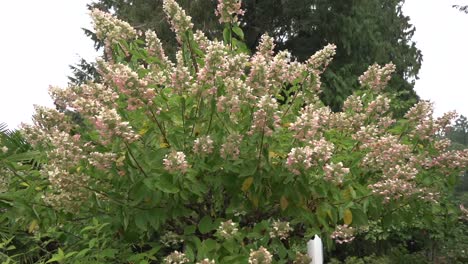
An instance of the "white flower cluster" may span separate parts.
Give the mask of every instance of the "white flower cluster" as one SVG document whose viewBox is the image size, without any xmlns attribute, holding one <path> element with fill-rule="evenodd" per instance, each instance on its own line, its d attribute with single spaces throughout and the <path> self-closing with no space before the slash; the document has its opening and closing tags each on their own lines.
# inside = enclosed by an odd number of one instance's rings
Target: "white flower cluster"
<svg viewBox="0 0 468 264">
<path fill-rule="evenodd" d="M 227 220 L 229 221 L 221 222 L 219 227 L 218 228 L 218 234 L 223 237 L 223 238 L 228 239 L 232 238 L 238 231 L 238 224 L 233 222 L 232 220 Z"/>
<path fill-rule="evenodd" d="M 289 222 L 277 221 L 273 221 L 270 233 L 269 233 L 271 238 L 273 238 L 277 237 L 281 240 L 286 240 L 289 236 L 290 232 L 294 231 L 292 230 L 294 229 L 290 227 L 290 223 Z"/>
<path fill-rule="evenodd" d="M 174 251 L 164 259 L 163 263 L 166 264 L 179 264 L 188 263 L 189 261 L 189 260 L 184 253 L 176 251 Z"/>
<path fill-rule="evenodd" d="M 262 245 L 262 247 L 255 251 L 251 250 L 248 261 L 249 264 L 271 264 L 273 259 L 273 257 L 271 253 L 265 248 Z"/>
<path fill-rule="evenodd" d="M 98 9 L 93 9 L 91 12 L 91 17 L 93 21 L 96 32 L 96 36 L 101 40 L 106 40 L 112 43 L 118 43 L 121 39 L 127 40 L 136 38 L 137 34 L 136 30 L 132 27 L 127 22 L 119 20 L 110 14 L 102 11 Z"/>
</svg>

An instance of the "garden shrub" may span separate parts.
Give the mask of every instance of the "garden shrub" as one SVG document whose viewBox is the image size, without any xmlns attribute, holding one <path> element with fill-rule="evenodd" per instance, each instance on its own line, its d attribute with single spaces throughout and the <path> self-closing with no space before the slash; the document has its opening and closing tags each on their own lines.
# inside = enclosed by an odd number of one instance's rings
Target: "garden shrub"
<svg viewBox="0 0 468 264">
<path fill-rule="evenodd" d="M 52 234 L 59 245 L 51 260 L 66 263 L 306 263 L 305 243 L 316 234 L 321 236 L 327 249 L 332 249 L 336 243 L 353 243 L 356 236 L 379 240 L 392 228 L 412 227 L 416 220 L 431 231 L 440 227 L 432 218 L 444 210 L 455 224 L 461 214 L 457 207 L 446 203 L 449 193 L 459 174 L 468 163 L 468 151 L 449 151 L 449 141 L 440 137 L 455 116 L 452 112 L 434 120 L 432 116 L 432 104 L 423 100 L 410 109 L 403 119 L 395 120 L 391 111 L 391 96 L 384 90 L 395 68 L 393 64 L 371 66 L 359 79 L 362 87 L 345 101 L 342 111 L 334 113 L 317 98 L 320 93 L 320 76 L 332 60 L 336 47 L 331 43 L 302 63 L 294 60 L 288 51 L 274 52 L 274 40 L 265 34 L 252 56 L 245 46 L 238 16 L 243 14 L 239 0 L 221 0 L 216 11 L 225 27 L 222 40 L 209 40 L 201 31 L 195 30 L 190 18 L 174 0 L 164 0 L 164 8 L 179 44 L 176 62 L 169 60 L 155 31 L 140 32 L 109 14 L 93 9 L 92 16 L 97 36 L 105 43 L 105 60 L 98 60 L 100 81 L 62 89 L 53 87 L 49 90 L 58 108 L 35 107 L 34 124 L 22 127 L 24 137 L 43 155 L 39 178 L 47 181 L 48 185 L 37 190 L 49 216 L 39 214 L 34 217 L 37 225 L 35 235 Z"/>
</svg>

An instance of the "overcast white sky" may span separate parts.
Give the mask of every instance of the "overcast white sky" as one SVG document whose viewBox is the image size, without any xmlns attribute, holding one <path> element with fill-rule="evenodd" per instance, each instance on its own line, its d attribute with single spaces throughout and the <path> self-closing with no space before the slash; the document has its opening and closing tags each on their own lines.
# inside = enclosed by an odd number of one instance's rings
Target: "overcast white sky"
<svg viewBox="0 0 468 264">
<path fill-rule="evenodd" d="M 74 0 L 70 1 L 58 0 L 33 0 L 11 1 L 0 1 L 0 30 L 2 37 L 0 44 L 1 57 L 0 66 L 0 122 L 6 122 L 12 129 L 22 122 L 29 122 L 33 109 L 33 104 L 53 106 L 47 92 L 48 85 L 66 86 L 70 72 L 68 65 L 78 62 L 79 56 L 92 60 L 96 55 L 91 42 L 82 32 L 81 27 L 90 28 L 90 21 L 85 4 L 90 0 Z M 457 110 L 460 114 L 468 115 L 468 15 L 453 9 L 451 4 L 468 4 L 468 0 L 407 0 L 403 11 L 411 17 L 411 23 L 417 27 L 414 40 L 422 51 L 424 58 L 420 78 L 416 83 L 416 90 L 422 99 L 428 99 L 436 103 L 436 116 L 450 110 Z"/>
</svg>

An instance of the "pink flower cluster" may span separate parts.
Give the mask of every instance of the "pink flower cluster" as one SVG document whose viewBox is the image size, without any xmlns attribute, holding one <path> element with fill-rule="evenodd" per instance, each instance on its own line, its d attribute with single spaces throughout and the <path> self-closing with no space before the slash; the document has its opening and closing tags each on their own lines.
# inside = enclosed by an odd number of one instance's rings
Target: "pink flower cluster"
<svg viewBox="0 0 468 264">
<path fill-rule="evenodd" d="M 364 87 L 368 87 L 372 90 L 377 92 L 382 91 L 390 80 L 391 79 L 391 75 L 396 69 L 395 64 L 389 63 L 382 67 L 377 64 L 371 65 L 365 73 L 359 77 L 360 84 Z"/>
<path fill-rule="evenodd" d="M 312 141 L 308 143 L 308 146 L 295 148 L 292 148 L 288 155 L 286 163 L 286 167 L 293 173 L 297 175 L 313 166 L 317 166 L 321 163 L 326 163 L 331 157 L 335 146 L 331 143 L 326 141 L 325 139 L 321 138 L 321 139 Z"/>
<path fill-rule="evenodd" d="M 171 76 L 171 87 L 172 87 L 175 94 L 181 94 L 186 92 L 190 90 L 191 88 L 193 78 L 190 74 L 190 70 L 189 69 L 185 64 L 183 59 L 183 55 L 181 51 L 179 51 L 176 55 L 177 63 L 176 67 L 175 67 L 170 76 Z"/>
<path fill-rule="evenodd" d="M 145 37 L 146 49 L 147 51 L 149 56 L 153 56 L 159 60 L 159 63 L 161 63 L 163 67 L 167 67 L 172 66 L 173 63 L 172 63 L 166 55 L 161 42 L 157 35 L 154 31 L 150 30 L 149 30 L 145 32 Z"/>
<path fill-rule="evenodd" d="M 328 181 L 332 182 L 336 184 L 340 184 L 342 183 L 344 178 L 350 171 L 350 169 L 345 167 L 344 166 L 342 162 L 335 163 L 331 162 L 330 164 L 326 164 L 323 168 L 325 174 L 324 179 Z"/>
<path fill-rule="evenodd" d="M 127 110 L 134 111 L 148 105 L 152 105 L 156 93 L 154 89 L 148 87 L 148 82 L 147 78 L 139 78 L 138 74 L 127 66 L 122 64 L 107 63 L 103 61 L 99 61 L 99 70 L 101 75 L 109 87 L 115 87 L 119 94 L 127 96 Z M 113 97 L 118 97 L 117 95 Z"/>
<path fill-rule="evenodd" d="M 369 186 L 373 193 L 380 195 L 384 197 L 384 202 L 389 202 L 392 200 L 396 200 L 403 197 L 410 197 L 415 194 L 422 192 L 422 189 L 417 188 L 416 184 L 414 180 L 419 171 L 410 164 L 406 164 L 404 165 L 395 165 L 394 167 L 384 168 L 383 175 L 381 180 Z"/>
<path fill-rule="evenodd" d="M 239 158 L 240 152 L 240 147 L 243 137 L 242 135 L 236 134 L 230 134 L 226 139 L 225 143 L 223 143 L 220 150 L 220 154 L 223 159 L 228 159 L 229 157 L 233 159 L 233 160 L 237 160 Z"/>
<path fill-rule="evenodd" d="M 59 206 L 73 210 L 78 205 L 74 202 L 85 200 L 89 194 L 84 187 L 88 185 L 89 176 L 80 172 L 80 166 L 84 166 L 87 157 L 86 152 L 81 145 L 79 136 L 72 136 L 65 132 L 54 129 L 47 133 L 47 139 L 52 149 L 46 152 L 48 162 L 41 170 L 41 174 L 49 179 L 53 193 L 47 193 L 44 197 L 45 202 L 54 206 Z"/>
<path fill-rule="evenodd" d="M 65 121 L 66 117 L 64 113 L 59 112 L 55 109 L 34 105 L 35 112 L 33 116 L 33 125 L 22 124 L 22 133 L 27 140 L 31 145 L 41 147 L 45 147 L 50 142 L 49 137 L 49 133 L 56 133 L 57 131 L 61 131 L 70 132 L 76 126 Z"/>
<path fill-rule="evenodd" d="M 116 18 L 110 14 L 102 11 L 98 9 L 93 9 L 91 12 L 91 17 L 93 21 L 94 27 L 96 31 L 96 36 L 101 40 L 105 40 L 111 43 L 117 43 L 121 40 L 127 40 L 134 39 L 138 36 L 136 30 L 127 23 Z"/>
<path fill-rule="evenodd" d="M 222 95 L 217 98 L 217 108 L 218 112 L 224 112 L 229 109 L 229 113 L 231 120 L 237 124 L 242 105 L 248 106 L 253 105 L 257 98 L 252 94 L 252 89 L 246 85 L 246 84 L 242 79 L 238 78 L 227 77 L 224 81 L 225 81 L 225 95 Z"/>
<path fill-rule="evenodd" d="M 99 113 L 105 108 L 113 108 L 117 107 L 116 101 L 120 97 L 115 91 L 108 86 L 96 83 L 90 83 L 79 86 L 67 88 L 63 94 L 66 98 L 61 100 L 67 101 L 70 108 L 77 111 L 81 114 L 85 116 L 93 116 Z"/>
<path fill-rule="evenodd" d="M 290 83 L 297 81 L 304 84 L 304 86 L 312 91 L 312 93 L 307 93 L 308 96 L 313 95 L 320 90 L 321 83 L 320 80 L 320 74 L 326 67 L 335 53 L 333 49 L 337 48 L 333 45 L 329 45 L 312 56 L 306 64 L 302 64 L 295 61 L 291 62 L 291 55 L 288 51 L 283 51 L 273 56 L 273 50 L 275 46 L 273 38 L 265 34 L 261 38 L 257 51 L 250 61 L 251 67 L 246 83 L 252 88 L 254 95 L 258 96 L 262 96 L 266 94 L 275 94 L 279 92 L 284 83 Z M 309 72 L 308 77 L 304 79 L 303 72 Z M 305 98 L 307 104 L 311 102 L 310 98 Z"/>
<path fill-rule="evenodd" d="M 438 134 L 443 134 L 447 126 L 457 117 L 457 113 L 453 111 L 446 113 L 441 117 L 434 120 L 433 115 L 433 103 L 426 101 L 421 101 L 415 105 L 406 113 L 405 118 L 407 118 L 413 126 L 409 135 L 413 138 L 421 140 L 426 140 L 435 139 L 434 135 Z"/>
<path fill-rule="evenodd" d="M 386 169 L 407 160 L 411 157 L 411 150 L 409 146 L 404 144 L 401 144 L 396 136 L 390 135 L 385 135 L 387 136 L 382 136 L 371 141 L 363 144 L 362 148 L 370 150 L 362 160 L 361 164 L 370 168 Z"/>
<path fill-rule="evenodd" d="M 336 46 L 333 44 L 329 44 L 314 54 L 313 54 L 306 63 L 306 67 L 309 73 L 305 80 L 303 80 L 303 85 L 313 93 L 306 93 L 313 95 L 317 94 L 321 92 L 321 80 L 320 75 L 324 72 L 328 65 L 331 61 L 336 52 L 335 53 Z M 306 103 L 311 103 L 310 98 L 306 97 L 305 99 Z"/>
<path fill-rule="evenodd" d="M 201 83 L 209 83 L 213 84 L 217 77 L 223 77 L 230 72 L 223 69 L 227 66 L 228 51 L 223 43 L 218 41 L 210 41 L 206 48 L 205 54 L 206 53 L 204 61 L 205 61 L 204 65 L 197 74 L 197 81 Z"/>
<path fill-rule="evenodd" d="M 172 0 L 163 0 L 163 9 L 167 16 L 173 30 L 176 34 L 178 42 L 181 42 L 184 37 L 185 31 L 193 29 L 193 24 L 190 16 L 186 15 L 185 10 L 182 9 L 176 1 Z"/>
<path fill-rule="evenodd" d="M 252 134 L 255 132 L 258 132 L 267 136 L 271 136 L 275 128 L 279 127 L 279 122 L 280 120 L 277 109 L 278 109 L 278 105 L 275 98 L 274 98 L 269 95 L 263 95 L 259 100 L 257 104 L 258 109 L 254 112 L 253 119 L 250 131 L 247 133 Z"/>
<path fill-rule="evenodd" d="M 105 145 L 110 144 L 114 137 L 117 136 L 123 139 L 127 142 L 130 143 L 138 139 L 139 135 L 135 133 L 130 125 L 128 121 L 122 121 L 121 117 L 115 109 L 103 109 L 99 114 L 91 118 L 95 127 L 99 133 L 101 137 L 101 143 Z"/>
<path fill-rule="evenodd" d="M 355 229 L 352 229 L 354 228 L 349 226 L 345 224 L 344 225 L 340 225 L 336 226 L 335 231 L 331 234 L 331 238 L 335 240 L 338 244 L 348 243 L 354 240 Z"/>
<path fill-rule="evenodd" d="M 324 72 L 326 68 L 332 60 L 333 57 L 336 53 L 336 45 L 332 44 L 328 44 L 322 49 L 317 52 L 310 57 L 307 62 L 308 66 L 316 71 L 320 74 Z"/>
<path fill-rule="evenodd" d="M 385 96 L 381 95 L 379 95 L 375 98 L 376 99 L 368 103 L 366 110 L 366 116 L 369 120 L 369 118 L 374 118 L 383 116 L 384 114 L 390 110 L 390 99 Z"/>
<path fill-rule="evenodd" d="M 222 23 L 234 23 L 238 21 L 238 17 L 240 14 L 240 16 L 244 15 L 245 11 L 241 9 L 241 7 L 242 1 L 238 0 L 218 0 L 218 4 L 216 9 L 215 12 L 216 16 L 219 16 L 219 22 Z"/>
<path fill-rule="evenodd" d="M 186 156 L 183 152 L 177 151 L 171 151 L 168 155 L 167 153 L 164 159 L 163 158 L 163 163 L 166 170 L 172 173 L 178 172 L 185 173 L 188 169 L 190 167 L 186 160 Z"/>
<path fill-rule="evenodd" d="M 328 107 L 320 107 L 315 104 L 309 104 L 302 108 L 299 113 L 300 114 L 297 118 L 295 122 L 290 125 L 289 130 L 294 131 L 295 133 L 294 137 L 301 141 L 306 141 L 315 138 L 316 136 L 321 137 L 324 129 L 328 126 L 328 122 L 331 112 Z"/>
<path fill-rule="evenodd" d="M 343 112 L 346 112 L 354 114 L 360 113 L 363 111 L 364 107 L 363 102 L 361 96 L 359 96 L 355 94 L 351 95 L 344 101 L 343 106 Z"/>
<path fill-rule="evenodd" d="M 214 142 L 209 135 L 207 136 L 203 136 L 198 138 L 194 141 L 193 150 L 195 154 L 203 155 L 205 154 L 209 154 L 213 152 L 213 144 Z"/>
<path fill-rule="evenodd" d="M 88 154 L 88 160 L 91 165 L 100 170 L 104 171 L 110 169 L 117 159 L 117 155 L 116 153 L 108 152 L 101 152 L 93 151 Z"/>
</svg>

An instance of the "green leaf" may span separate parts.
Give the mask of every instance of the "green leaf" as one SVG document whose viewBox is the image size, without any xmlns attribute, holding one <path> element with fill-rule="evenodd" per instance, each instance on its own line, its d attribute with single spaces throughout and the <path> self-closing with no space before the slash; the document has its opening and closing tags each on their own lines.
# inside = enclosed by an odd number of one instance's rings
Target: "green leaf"
<svg viewBox="0 0 468 264">
<path fill-rule="evenodd" d="M 87 253 L 89 250 L 90 252 L 90 248 L 86 248 L 82 250 L 76 255 L 76 258 L 80 258 L 84 257 Z"/>
<path fill-rule="evenodd" d="M 61 262 L 65 259 L 65 255 L 62 249 L 60 248 L 59 248 L 57 253 L 53 255 L 54 256 L 45 263 L 49 263 L 57 261 L 55 262 Z"/>
<path fill-rule="evenodd" d="M 225 44 L 230 44 L 231 42 L 231 32 L 229 28 L 227 27 L 225 27 L 223 31 L 223 36 Z"/>
<path fill-rule="evenodd" d="M 207 253 L 208 252 L 216 250 L 218 245 L 216 241 L 212 239 L 208 239 L 204 241 L 203 241 L 202 245 L 204 245 L 206 249 Z"/>
<path fill-rule="evenodd" d="M 94 238 L 92 239 L 88 242 L 88 246 L 91 250 L 92 247 L 93 249 L 96 244 L 97 240 L 98 239 Z"/>
<path fill-rule="evenodd" d="M 186 226 L 184 229 L 184 235 L 189 235 L 194 234 L 196 230 L 196 226 L 194 225 L 188 225 L 190 226 Z"/>
<path fill-rule="evenodd" d="M 389 228 L 392 224 L 392 214 L 386 214 L 382 219 L 382 223 L 384 228 Z"/>
<path fill-rule="evenodd" d="M 105 249 L 100 252 L 100 256 L 111 258 L 114 258 L 117 252 L 117 250 L 116 249 L 112 249 L 109 248 Z"/>
<path fill-rule="evenodd" d="M 206 234 L 213 230 L 213 226 L 211 218 L 208 216 L 204 216 L 200 221 L 198 226 L 199 228 L 200 233 L 205 234 Z"/>
<path fill-rule="evenodd" d="M 189 260 L 192 261 L 195 259 L 195 255 L 194 250 L 191 245 L 186 245 L 185 250 L 184 252 Z"/>
<path fill-rule="evenodd" d="M 162 174 L 159 179 L 159 180 L 155 185 L 155 187 L 163 192 L 172 194 L 177 193 L 180 191 L 178 187 L 173 184 L 172 177 L 170 174 Z"/>
<path fill-rule="evenodd" d="M 237 26 L 234 26 L 232 29 L 233 32 L 242 40 L 244 40 L 244 34 L 241 28 Z"/>
<path fill-rule="evenodd" d="M 360 226 L 367 225 L 368 223 L 368 218 L 366 214 L 360 209 L 351 209 L 352 215 L 352 221 L 354 226 Z"/>
<path fill-rule="evenodd" d="M 135 224 L 140 230 L 145 231 L 147 230 L 147 220 L 144 214 L 142 213 L 135 215 Z"/>
</svg>

